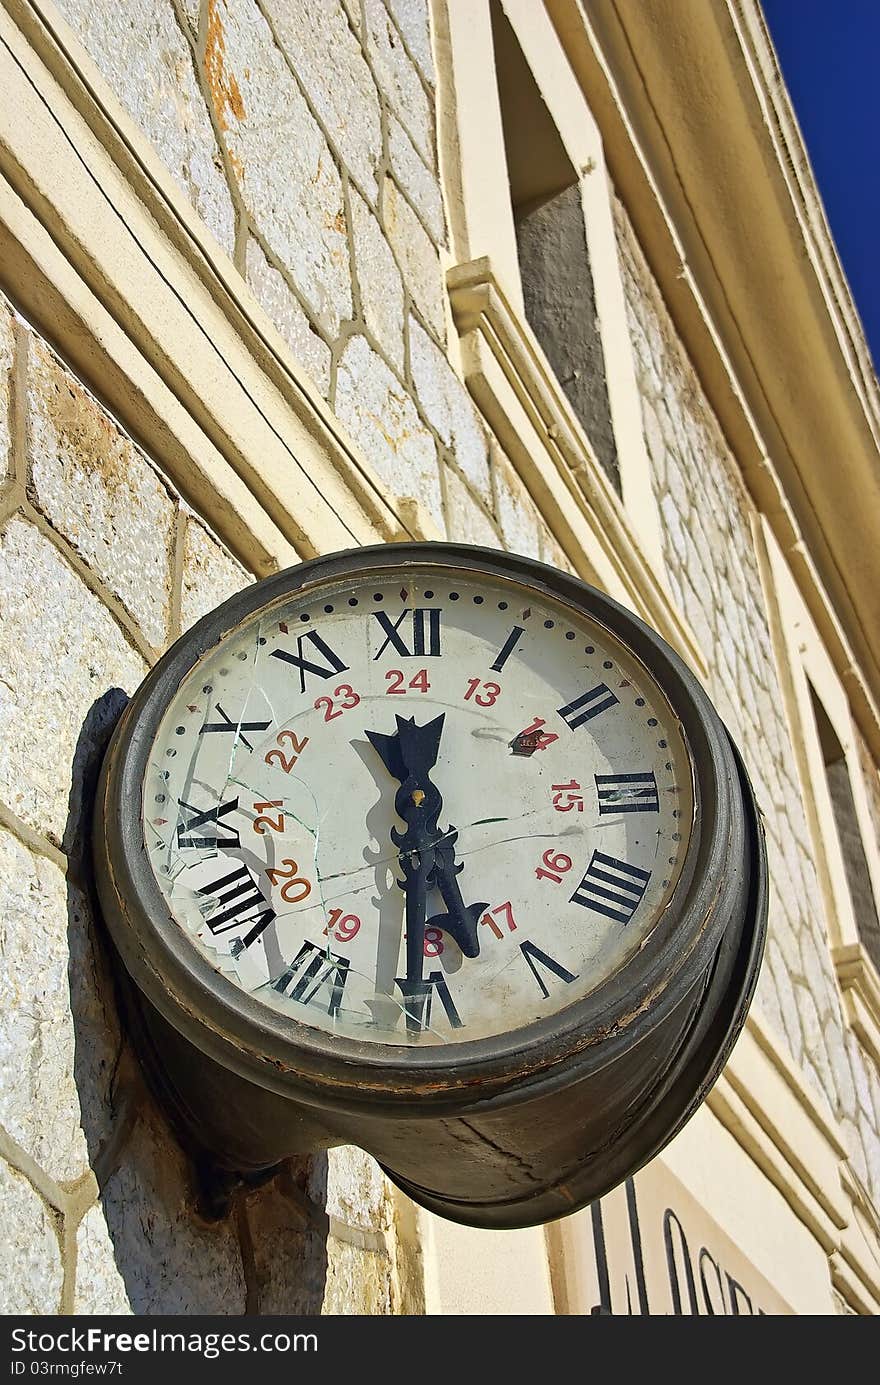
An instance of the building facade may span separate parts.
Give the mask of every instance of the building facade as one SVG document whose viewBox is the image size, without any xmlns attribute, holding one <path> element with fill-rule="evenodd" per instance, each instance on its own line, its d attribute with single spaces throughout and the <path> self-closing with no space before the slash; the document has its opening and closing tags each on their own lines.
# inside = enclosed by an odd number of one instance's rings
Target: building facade
<svg viewBox="0 0 880 1385">
<path fill-rule="evenodd" d="M 607 0 L 4 0 L 0 13 L 0 639 L 0 818 L 2 1294 L 6 1313 L 304 1314 L 878 1313 L 880 1293 L 880 392 L 757 2 L 753 0 Z M 205 612 L 250 582 L 308 557 L 364 544 L 441 538 L 511 550 L 576 573 L 634 610 L 670 643 L 705 686 L 745 757 L 766 830 L 771 880 L 768 948 L 743 1036 L 706 1103 L 661 1156 L 592 1208 L 539 1229 L 491 1233 L 461 1228 L 413 1207 L 360 1149 L 340 1147 L 235 1194 L 228 1214 L 208 1221 L 195 1205 L 190 1170 L 147 1092 L 117 1008 L 105 937 L 95 916 L 87 824 L 101 754 L 121 707 L 163 650 Z"/>
</svg>

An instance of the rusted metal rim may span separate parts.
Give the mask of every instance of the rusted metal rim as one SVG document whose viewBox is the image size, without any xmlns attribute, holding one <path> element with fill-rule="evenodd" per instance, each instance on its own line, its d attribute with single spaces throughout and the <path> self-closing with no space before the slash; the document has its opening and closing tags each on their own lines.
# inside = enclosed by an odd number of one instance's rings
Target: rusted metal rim
<svg viewBox="0 0 880 1385">
<path fill-rule="evenodd" d="M 339 1109 L 393 1109 L 401 1116 L 423 1116 L 425 1100 L 436 1110 L 495 1092 L 518 1100 L 559 1080 L 560 1065 L 574 1061 L 582 1073 L 599 1070 L 657 1024 L 692 990 L 716 950 L 727 909 L 716 896 L 730 850 L 730 826 L 736 805 L 736 772 L 723 729 L 699 684 L 661 638 L 612 599 L 570 576 L 531 560 L 454 544 L 382 545 L 318 559 L 254 584 L 202 619 L 155 667 L 124 714 L 105 760 L 96 810 L 96 875 L 104 917 L 127 970 L 157 1010 L 198 1048 L 253 1082 L 305 1102 L 325 1105 L 331 1088 Z M 438 566 L 525 584 L 579 609 L 608 628 L 642 659 L 680 716 L 696 770 L 697 838 L 672 899 L 645 946 L 591 995 L 554 1016 L 495 1039 L 456 1044 L 455 1056 L 431 1048 L 397 1049 L 338 1038 L 273 1013 L 234 986 L 197 953 L 170 914 L 144 856 L 139 813 L 145 761 L 166 702 L 201 656 L 227 632 L 260 608 L 335 577 L 400 568 L 407 572 Z"/>
</svg>

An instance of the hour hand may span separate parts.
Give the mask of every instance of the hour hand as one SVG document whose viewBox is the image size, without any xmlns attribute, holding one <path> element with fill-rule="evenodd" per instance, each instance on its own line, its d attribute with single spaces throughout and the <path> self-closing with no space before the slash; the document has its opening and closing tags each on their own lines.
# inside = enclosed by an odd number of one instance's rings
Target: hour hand
<svg viewBox="0 0 880 1385">
<path fill-rule="evenodd" d="M 426 778 L 436 763 L 445 717 L 445 713 L 424 725 L 417 725 L 414 718 L 407 719 L 396 716 L 397 731 L 394 735 L 365 731 L 366 736 L 379 755 L 389 773 L 401 783 L 411 777 L 415 780 Z"/>
</svg>

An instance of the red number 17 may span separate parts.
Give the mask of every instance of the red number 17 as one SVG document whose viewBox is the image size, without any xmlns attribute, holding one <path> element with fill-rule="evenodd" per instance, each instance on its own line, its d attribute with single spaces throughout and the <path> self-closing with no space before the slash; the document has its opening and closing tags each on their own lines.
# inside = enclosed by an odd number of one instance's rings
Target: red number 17
<svg viewBox="0 0 880 1385">
<path fill-rule="evenodd" d="M 517 927 L 512 910 L 511 902 L 508 901 L 494 907 L 483 916 L 480 923 L 489 927 L 495 936 L 500 939 L 504 936 L 493 915 L 503 916 L 509 932 L 515 931 Z"/>
</svg>

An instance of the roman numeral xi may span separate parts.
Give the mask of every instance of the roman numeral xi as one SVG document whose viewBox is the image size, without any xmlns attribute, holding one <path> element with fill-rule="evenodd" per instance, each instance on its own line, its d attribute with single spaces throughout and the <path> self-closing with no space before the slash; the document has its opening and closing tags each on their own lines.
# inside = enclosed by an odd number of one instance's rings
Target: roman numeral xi
<svg viewBox="0 0 880 1385">
<path fill-rule="evenodd" d="M 297 654 L 279 649 L 271 651 L 271 656 L 290 664 L 298 669 L 300 678 L 300 692 L 306 692 L 307 675 L 313 675 L 324 680 L 334 675 L 348 670 L 348 668 L 317 631 L 312 630 L 296 636 Z M 316 662 L 314 657 L 308 657 L 304 652 L 306 648 L 311 656 L 317 654 L 322 662 Z"/>
</svg>

